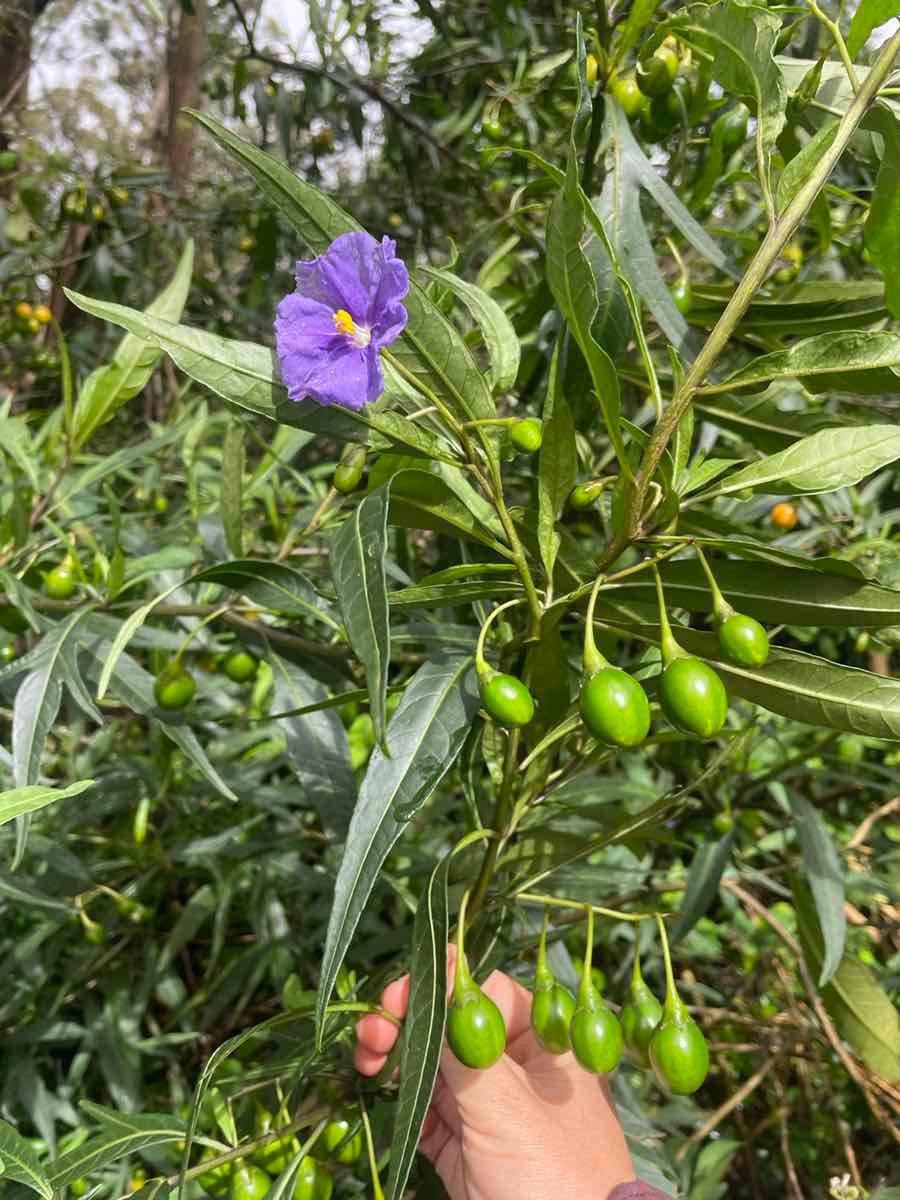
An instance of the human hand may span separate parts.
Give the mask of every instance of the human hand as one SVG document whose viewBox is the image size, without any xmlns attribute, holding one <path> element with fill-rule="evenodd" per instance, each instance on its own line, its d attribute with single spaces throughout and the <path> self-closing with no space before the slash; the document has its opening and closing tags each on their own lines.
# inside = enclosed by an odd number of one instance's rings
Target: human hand
<svg viewBox="0 0 900 1200">
<path fill-rule="evenodd" d="M 541 1049 L 530 1027 L 531 993 L 506 975 L 496 970 L 482 987 L 502 1011 L 507 1031 L 507 1051 L 493 1067 L 481 1071 L 464 1067 L 445 1043 L 432 1103 L 423 1128 L 420 1149 L 430 1159 L 444 1183 L 451 1200 L 604 1200 L 616 1185 L 635 1179 L 632 1163 L 605 1078 L 592 1075 L 581 1068 L 570 1051 L 557 1057 Z M 373 1014 L 362 1017 L 357 1026 L 356 1067 L 365 1076 L 377 1075 L 398 1035 L 398 1028 L 386 1018 Z M 381 997 L 384 1009 L 399 1018 L 405 1017 L 409 997 L 409 976 L 389 984 Z M 455 947 L 448 947 L 448 979 L 454 978 Z"/>
</svg>

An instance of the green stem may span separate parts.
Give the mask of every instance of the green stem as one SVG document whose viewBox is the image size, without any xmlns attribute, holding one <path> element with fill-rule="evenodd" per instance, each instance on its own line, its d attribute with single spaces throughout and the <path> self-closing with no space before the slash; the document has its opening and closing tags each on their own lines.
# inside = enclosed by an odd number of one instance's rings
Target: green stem
<svg viewBox="0 0 900 1200">
<path fill-rule="evenodd" d="M 513 599 L 502 604 L 493 609 L 486 619 L 480 630 L 476 645 L 475 658 L 476 670 L 482 684 L 488 682 L 496 672 L 486 661 L 484 657 L 484 646 L 487 630 L 500 613 L 523 602 L 521 599 Z"/>
<path fill-rule="evenodd" d="M 583 911 L 588 910 L 599 915 L 631 922 L 640 922 L 656 916 L 652 913 L 634 914 L 595 905 L 587 905 L 582 901 L 571 900 L 538 893 L 520 892 L 514 897 L 517 902 L 542 905 L 546 908 L 553 907 L 576 909 Z"/>
<path fill-rule="evenodd" d="M 672 1016 L 681 1003 L 678 994 L 673 972 L 669 945 L 664 922 L 661 916 L 657 913 L 656 918 L 660 936 L 664 960 L 666 983 L 666 992 L 664 1006 L 666 1016 Z"/>
<path fill-rule="evenodd" d="M 633 484 L 627 527 L 609 546 L 601 566 L 613 561 L 638 533 L 645 495 L 670 439 L 693 401 L 695 391 L 704 382 L 782 250 L 794 234 L 846 148 L 871 103 L 890 72 L 900 48 L 900 33 L 896 33 L 882 50 L 841 121 L 832 143 L 822 154 L 810 176 L 781 214 L 774 219 L 759 249 L 697 357 L 692 364 L 654 431 Z"/>
<path fill-rule="evenodd" d="M 597 648 L 593 628 L 594 614 L 597 597 L 604 580 L 604 575 L 600 574 L 595 581 L 591 591 L 586 617 L 583 653 L 583 668 L 585 676 L 590 678 L 609 665 L 608 661 Z"/>
<path fill-rule="evenodd" d="M 384 1200 L 384 1193 L 381 1187 L 380 1182 L 370 1122 L 365 1106 L 361 1103 L 360 1110 L 365 1133 L 368 1160 L 373 1191 L 373 1200 Z"/>
<path fill-rule="evenodd" d="M 507 427 L 517 424 L 522 419 L 517 417 L 510 417 L 506 418 L 485 418 L 472 420 L 464 422 L 462 427 L 465 429 L 486 427 L 493 426 Z"/>
<path fill-rule="evenodd" d="M 587 922 L 586 941 L 582 975 L 579 988 L 578 1007 L 590 1007 L 594 991 L 592 972 L 592 962 L 594 923 L 593 906 L 587 905 L 586 910 Z"/>
<path fill-rule="evenodd" d="M 472 890 L 471 905 L 470 911 L 474 914 L 480 910 L 483 905 L 492 878 L 505 828 L 509 821 L 512 809 L 512 798 L 515 781 L 518 773 L 517 764 L 521 733 L 520 728 L 514 728 L 509 735 L 504 762 L 504 774 L 494 816 L 494 825 L 497 836 L 488 843 L 477 880 Z"/>
<path fill-rule="evenodd" d="M 660 640 L 663 663 L 665 667 L 675 658 L 684 654 L 673 635 L 666 608 L 661 578 L 658 568 L 654 562 L 653 571 L 658 600 L 661 636 Z"/>
<path fill-rule="evenodd" d="M 230 611 L 230 605 L 226 605 L 215 609 L 199 622 L 185 637 L 179 647 L 172 661 L 172 666 L 180 666 L 181 661 L 191 642 L 202 629 L 218 618 L 226 614 Z"/>
<path fill-rule="evenodd" d="M 725 599 L 714 577 L 705 554 L 700 546 L 696 544 L 695 549 L 701 566 L 706 576 L 712 594 L 714 619 L 717 624 L 723 624 L 735 611 Z"/>
<path fill-rule="evenodd" d="M 814 0 L 808 0 L 810 9 L 819 21 L 830 33 L 843 64 L 854 94 L 859 93 L 859 81 L 845 41 L 836 22 L 832 21 Z"/>
</svg>

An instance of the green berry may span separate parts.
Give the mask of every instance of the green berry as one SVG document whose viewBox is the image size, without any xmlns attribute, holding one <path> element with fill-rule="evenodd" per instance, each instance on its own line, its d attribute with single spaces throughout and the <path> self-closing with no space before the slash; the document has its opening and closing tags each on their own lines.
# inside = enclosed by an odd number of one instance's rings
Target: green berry
<svg viewBox="0 0 900 1200">
<path fill-rule="evenodd" d="M 580 1065 L 587 1070 L 597 1074 L 607 1074 L 617 1066 L 621 1058 L 623 1047 L 623 1031 L 618 1019 L 599 994 L 595 994 L 594 1004 L 582 1007 L 580 998 L 570 1026 L 570 1036 L 573 1052 Z"/>
<path fill-rule="evenodd" d="M 524 453 L 533 454 L 542 446 L 542 422 L 534 418 L 528 418 L 516 422 L 510 429 L 510 440 L 515 447 Z"/>
<path fill-rule="evenodd" d="M 197 1177 L 197 1184 L 209 1195 L 217 1198 L 226 1195 L 229 1191 L 232 1177 L 236 1169 L 234 1161 L 211 1168 Z M 211 1147 L 207 1147 L 201 1156 L 200 1163 L 218 1156 L 218 1152 Z"/>
<path fill-rule="evenodd" d="M 15 643 L 11 641 L 5 641 L 0 644 L 0 665 L 5 665 L 15 660 L 16 656 L 16 650 Z"/>
<path fill-rule="evenodd" d="M 67 600 L 75 593 L 77 586 L 76 578 L 70 567 L 64 562 L 48 572 L 44 580 L 44 590 L 48 597 L 58 600 Z"/>
<path fill-rule="evenodd" d="M 251 1164 L 243 1163 L 240 1168 L 235 1171 L 231 1179 L 229 1193 L 231 1200 L 262 1200 L 270 1190 L 272 1181 L 269 1175 L 259 1167 Z"/>
<path fill-rule="evenodd" d="M 580 704 L 582 719 L 593 736 L 605 743 L 625 748 L 635 747 L 645 740 L 650 728 L 650 708 L 646 694 L 640 684 L 623 670 L 607 666 L 586 681 L 581 691 Z"/>
<path fill-rule="evenodd" d="M 292 1200 L 329 1200 L 333 1190 L 333 1180 L 331 1174 L 323 1166 L 310 1156 L 305 1156 L 301 1161 L 298 1169 L 292 1194 Z"/>
<path fill-rule="evenodd" d="M 601 481 L 593 481 L 586 484 L 579 484 L 574 487 L 568 498 L 568 503 L 570 507 L 578 511 L 583 511 L 592 507 L 603 491 L 604 485 Z"/>
<path fill-rule="evenodd" d="M 359 1159 L 363 1151 L 363 1135 L 361 1129 L 348 1139 L 348 1135 L 356 1122 L 341 1116 L 326 1125 L 316 1148 L 322 1147 L 325 1156 L 332 1158 L 338 1163 L 351 1164 Z M 334 1151 L 339 1145 L 340 1148 L 335 1155 Z"/>
<path fill-rule="evenodd" d="M 764 665 L 769 656 L 769 640 L 765 629 L 759 622 L 748 616 L 735 612 L 718 627 L 718 638 L 725 658 L 738 665 L 749 667 L 758 667 Z"/>
<path fill-rule="evenodd" d="M 668 47 L 661 47 L 648 58 L 638 63 L 635 77 L 637 86 L 644 95 L 650 98 L 664 95 L 671 90 L 678 70 L 679 61 L 676 53 Z"/>
<path fill-rule="evenodd" d="M 506 1032 L 503 1017 L 497 1005 L 471 980 L 462 988 L 455 988 L 448 1014 L 447 1029 L 447 1039 L 451 1049 L 458 1060 L 466 1066 L 475 1069 L 483 1069 L 491 1066 L 499 1060 L 506 1048 Z"/>
<path fill-rule="evenodd" d="M 351 444 L 346 447 L 342 455 L 341 460 L 334 473 L 332 481 L 333 487 L 342 494 L 350 494 L 356 490 L 360 483 L 367 458 L 367 451 L 365 447 Z"/>
<path fill-rule="evenodd" d="M 190 703 L 196 693 L 196 684 L 191 674 L 179 664 L 170 664 L 157 678 L 154 687 L 154 696 L 159 707 L 171 710 L 183 709 Z"/>
<path fill-rule="evenodd" d="M 534 701 L 527 687 L 516 676 L 499 673 L 492 676 L 481 688 L 481 700 L 484 708 L 497 724 L 508 728 L 526 726 L 534 717 Z"/>
<path fill-rule="evenodd" d="M 654 1033 L 649 1046 L 650 1061 L 661 1085 L 677 1095 L 689 1095 L 695 1092 L 705 1080 L 709 1067 L 709 1054 L 706 1041 L 699 1027 L 690 1016 L 683 1004 L 678 1004 L 674 1011 L 668 1011 Z"/>
<path fill-rule="evenodd" d="M 663 1014 L 663 1007 L 639 974 L 637 980 L 632 983 L 627 1001 L 623 1007 L 620 1016 L 625 1047 L 633 1061 L 640 1066 L 650 1067 L 649 1048 L 650 1042 Z"/>
<path fill-rule="evenodd" d="M 689 279 L 685 276 L 681 276 L 671 288 L 671 295 L 676 307 L 682 315 L 687 316 L 691 311 L 693 304 L 693 297 L 691 285 Z"/>
<path fill-rule="evenodd" d="M 683 731 L 707 738 L 716 735 L 724 724 L 727 716 L 728 703 L 726 690 L 720 678 L 710 666 L 698 658 L 687 656 L 673 658 L 660 677 L 659 696 L 663 711 L 671 723 Z"/>
<path fill-rule="evenodd" d="M 633 76 L 626 76 L 615 79 L 611 86 L 611 93 L 613 97 L 623 110 L 628 119 L 638 115 L 644 105 L 645 98 Z"/>
<path fill-rule="evenodd" d="M 734 820 L 731 814 L 725 811 L 716 813 L 713 819 L 713 827 L 716 832 L 724 836 L 731 832 L 734 827 Z"/>
<path fill-rule="evenodd" d="M 533 998 L 531 1012 L 531 1024 L 538 1042 L 544 1049 L 553 1054 L 561 1054 L 570 1048 L 569 1030 L 575 1010 L 575 1000 L 570 991 L 554 979 L 549 987 L 536 986 Z"/>
<path fill-rule="evenodd" d="M 288 1165 L 299 1147 L 293 1136 L 289 1135 L 266 1143 L 253 1153 L 253 1161 L 272 1175 L 280 1174 Z M 254 1130 L 256 1137 L 261 1137 L 275 1129 L 279 1123 L 270 1112 L 262 1108 L 257 1108 L 254 1119 Z"/>
<path fill-rule="evenodd" d="M 743 144 L 747 136 L 749 111 L 744 105 L 740 103 L 717 119 L 716 123 L 721 129 L 722 145 L 727 154 L 731 154 Z"/>
<path fill-rule="evenodd" d="M 246 650 L 237 650 L 228 655 L 224 662 L 223 669 L 228 678 L 237 683 L 244 683 L 255 677 L 258 667 L 258 663 L 255 657 Z"/>
<path fill-rule="evenodd" d="M 836 746 L 838 757 L 842 762 L 853 765 L 861 763 L 865 757 L 865 744 L 859 736 L 845 734 L 838 738 Z"/>
</svg>

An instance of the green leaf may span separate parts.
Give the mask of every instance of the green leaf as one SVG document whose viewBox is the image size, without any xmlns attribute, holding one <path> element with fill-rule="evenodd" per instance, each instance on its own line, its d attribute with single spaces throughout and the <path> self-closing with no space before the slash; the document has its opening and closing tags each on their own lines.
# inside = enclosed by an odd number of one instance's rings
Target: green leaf
<svg viewBox="0 0 900 1200">
<path fill-rule="evenodd" d="M 854 14 L 847 37 L 847 49 L 851 59 L 855 59 L 870 35 L 875 28 L 900 15 L 900 0 L 862 0 Z"/>
<path fill-rule="evenodd" d="M 645 29 L 650 23 L 659 4 L 660 0 L 635 0 L 630 8 L 627 19 L 621 27 L 617 27 L 612 54 L 613 64 L 619 63 L 637 43 Z"/>
<path fill-rule="evenodd" d="M 464 419 L 492 418 L 496 412 L 491 392 L 460 335 L 415 283 L 411 282 L 410 290 L 405 301 L 408 317 L 405 333 L 392 346 L 392 353 L 429 388 L 447 396 L 455 412 Z M 188 113 L 209 131 L 219 144 L 253 175 L 261 190 L 317 255 L 324 252 L 337 235 L 362 228 L 357 222 L 326 196 L 296 176 L 288 167 L 203 114 L 187 109 Z"/>
<path fill-rule="evenodd" d="M 243 478 L 245 463 L 244 426 L 235 422 L 229 422 L 226 430 L 222 454 L 221 499 L 222 520 L 229 552 L 239 559 L 243 553 L 242 509 Z"/>
<path fill-rule="evenodd" d="M 19 1134 L 16 1129 L 5 1121 L 0 1120 L 0 1158 L 2 1179 L 21 1183 L 37 1192 L 47 1200 L 52 1200 L 53 1189 L 37 1156 L 28 1141 Z"/>
<path fill-rule="evenodd" d="M 443 1045 L 447 1008 L 447 945 L 449 930 L 448 905 L 448 874 L 454 857 L 464 847 L 483 835 L 477 832 L 469 835 L 434 868 L 417 906 L 412 935 L 410 959 L 410 994 L 403 1032 L 399 1090 L 395 1112 L 388 1181 L 386 1191 L 387 1200 L 401 1200 L 418 1147 L 421 1131 L 432 1097 Z"/>
<path fill-rule="evenodd" d="M 900 118 L 884 104 L 878 103 L 871 109 L 866 118 L 866 127 L 875 129 L 884 139 L 883 151 L 864 229 L 865 248 L 884 279 L 887 305 L 894 318 L 900 318 Z M 894 7 L 900 8 L 896 0 L 892 0 Z"/>
<path fill-rule="evenodd" d="M 651 44 L 656 45 L 671 32 L 692 47 L 711 56 L 713 77 L 724 89 L 747 102 L 757 119 L 757 144 L 762 160 L 768 164 L 777 139 L 785 123 L 786 91 L 784 79 L 774 56 L 776 44 L 781 33 L 781 19 L 760 5 L 742 3 L 738 0 L 722 0 L 715 4 L 691 4 L 657 28 Z"/>
<path fill-rule="evenodd" d="M 502 579 L 476 580 L 463 580 L 445 583 L 421 584 L 394 590 L 387 595 L 391 611 L 420 608 L 429 609 L 452 607 L 481 600 L 492 599 L 500 601 L 522 595 L 521 583 Z"/>
<path fill-rule="evenodd" d="M 828 983 L 841 963 L 844 951 L 846 923 L 844 881 L 840 860 L 823 818 L 806 797 L 794 791 L 789 791 L 789 800 L 794 819 L 794 826 L 803 856 L 806 877 L 814 900 L 819 926 L 824 942 L 823 960 L 818 983 L 820 988 Z"/>
<path fill-rule="evenodd" d="M 728 395 L 724 394 L 709 398 L 701 397 L 693 407 L 698 413 L 721 428 L 736 434 L 764 453 L 772 453 L 791 445 L 799 439 L 825 428 L 848 427 L 854 423 L 846 415 L 822 410 L 815 411 L 793 411 L 778 406 L 778 396 L 788 385 L 778 382 L 760 394 Z"/>
<path fill-rule="evenodd" d="M 339 626 L 325 600 L 317 594 L 305 576 L 294 568 L 281 563 L 251 559 L 239 559 L 224 562 L 200 571 L 179 585 L 183 586 L 197 582 L 211 582 L 233 590 L 260 607 L 287 617 L 313 619 L 325 623 L 335 632 Z"/>
<path fill-rule="evenodd" d="M 869 395 L 900 391 L 900 380 L 895 370 L 900 368 L 900 333 L 870 332 L 853 330 L 807 338 L 795 343 L 788 349 L 761 356 L 720 383 L 708 385 L 700 390 L 704 396 L 733 391 L 746 387 L 755 388 L 777 378 L 796 379 L 812 393 L 840 391 Z"/>
<path fill-rule="evenodd" d="M 670 943 L 674 944 L 688 933 L 700 918 L 704 916 L 711 906 L 718 892 L 720 881 L 730 858 L 734 835 L 730 833 L 718 841 L 705 842 L 696 852 L 688 875 L 686 891 L 676 919 L 669 934 Z"/>
<path fill-rule="evenodd" d="M 98 428 L 113 417 L 126 402 L 142 391 L 152 375 L 160 358 L 160 351 L 131 333 L 121 340 L 111 363 L 94 370 L 81 388 L 74 415 L 76 446 L 83 446 Z M 171 282 L 147 308 L 147 315 L 177 322 L 182 314 L 191 282 L 194 252 L 194 241 L 188 239 Z"/>
<path fill-rule="evenodd" d="M 364 666 L 376 739 L 386 752 L 386 693 L 390 654 L 390 629 L 385 568 L 389 490 L 388 484 L 364 497 L 340 527 L 332 544 L 330 560 L 331 572 L 349 640 L 356 656 Z"/>
<path fill-rule="evenodd" d="M 47 1169 L 47 1177 L 53 1189 L 58 1190 L 78 1178 L 100 1171 L 103 1167 L 126 1158 L 142 1150 L 184 1140 L 186 1132 L 186 1123 L 169 1114 L 142 1114 L 137 1127 L 132 1127 L 130 1117 L 128 1124 L 105 1126 L 101 1132 L 54 1160 Z"/>
<path fill-rule="evenodd" d="M 830 147 L 836 135 L 839 123 L 836 119 L 823 124 L 794 157 L 787 164 L 779 179 L 776 192 L 776 207 L 779 212 L 783 212 L 814 170 L 822 156 Z"/>
<path fill-rule="evenodd" d="M 457 757 L 480 702 L 472 658 L 449 656 L 425 661 L 413 677 L 391 721 L 388 735 L 391 757 L 387 757 L 377 745 L 370 760 L 350 826 L 335 886 L 335 896 L 327 931 L 317 1003 L 317 1026 L 321 1034 L 326 1010 L 340 966 L 385 859 L 415 813 L 432 794 Z"/>
<path fill-rule="evenodd" d="M 853 957 L 845 955 L 834 975 L 822 991 L 822 999 L 840 1034 L 853 1048 L 865 1064 L 889 1083 L 900 1082 L 900 1020 L 896 1009 L 870 969 Z M 822 935 L 817 923 L 813 901 L 808 889 L 800 880 L 793 880 L 792 885 L 801 943 L 807 964 L 814 977 L 821 974 L 824 959 Z"/>
<path fill-rule="evenodd" d="M 279 718 L 279 726 L 286 738 L 288 758 L 303 789 L 305 800 L 317 811 L 322 828 L 337 838 L 345 837 L 356 801 L 357 787 L 351 765 L 348 738 L 339 716 L 334 709 L 323 709 L 303 715 Z M 282 712 L 317 704 L 327 698 L 326 687 L 295 665 L 279 657 L 273 661 L 273 711 Z"/>
<path fill-rule="evenodd" d="M 447 270 L 425 267 L 425 272 L 453 292 L 464 304 L 481 331 L 491 364 L 488 374 L 488 380 L 493 391 L 503 393 L 512 389 L 518 374 L 520 353 L 519 340 L 511 321 L 499 304 L 483 289 L 464 280 Z"/>
<path fill-rule="evenodd" d="M 879 279 L 808 281 L 792 284 L 786 296 L 777 299 L 755 298 L 741 322 L 742 327 L 766 337 L 780 339 L 788 335 L 799 337 L 844 329 L 858 329 L 884 320 L 887 314 L 884 302 L 884 287 Z M 705 325 L 712 325 L 721 314 L 733 291 L 733 285 L 698 283 L 693 286 L 694 300 L 692 316 Z M 785 420 L 792 420 L 808 414 L 784 412 Z"/>
<path fill-rule="evenodd" d="M 560 543 L 556 525 L 576 478 L 577 460 L 574 423 L 570 407 L 563 393 L 561 374 L 559 369 L 562 340 L 558 338 L 551 361 L 543 412 L 543 441 L 540 449 L 538 479 L 538 516 L 537 533 L 541 556 L 548 582 L 552 586 L 554 566 Z"/>
<path fill-rule="evenodd" d="M 722 495 L 748 491 L 770 494 L 820 494 L 838 490 L 856 483 L 900 458 L 900 429 L 893 425 L 883 424 L 840 429 L 826 429 L 801 440 L 786 449 L 741 469 L 716 486 L 715 494 Z"/>
<path fill-rule="evenodd" d="M 764 622 L 842 628 L 886 628 L 900 623 L 900 591 L 870 582 L 858 576 L 824 573 L 781 566 L 770 559 L 764 569 L 758 563 L 716 559 L 712 564 L 715 577 L 726 598 L 736 609 Z M 668 602 L 673 606 L 700 614 L 709 614 L 712 606 L 708 583 L 698 563 L 691 559 L 665 563 L 661 569 Z M 598 604 L 598 618 L 603 619 L 604 599 L 633 601 L 651 606 L 655 595 L 653 583 L 638 575 L 605 585 L 601 591 Z"/>
<path fill-rule="evenodd" d="M 12 734 L 13 767 L 16 784 L 21 787 L 35 783 L 40 773 L 40 762 L 46 739 L 57 717 L 62 697 L 64 666 L 64 648 L 90 610 L 82 608 L 58 624 L 45 636 L 43 647 L 47 656 L 26 677 L 17 691 L 13 707 Z"/>
<path fill-rule="evenodd" d="M 546 267 L 548 284 L 586 362 L 609 436 L 620 462 L 626 463 L 625 449 L 620 426 L 620 398 L 618 378 L 613 362 L 594 338 L 592 329 L 599 306 L 595 277 L 581 244 L 585 225 L 582 203 L 578 194 L 577 169 L 573 161 L 567 173 L 565 185 L 554 198 L 548 217 Z"/>
<path fill-rule="evenodd" d="M 94 785 L 94 780 L 83 780 L 61 788 L 36 785 L 25 786 L 0 792 L 0 825 L 28 813 L 38 810 L 58 801 L 78 795 Z M 2 1157 L 2 1148 L 0 1148 L 0 1157 Z"/>
</svg>

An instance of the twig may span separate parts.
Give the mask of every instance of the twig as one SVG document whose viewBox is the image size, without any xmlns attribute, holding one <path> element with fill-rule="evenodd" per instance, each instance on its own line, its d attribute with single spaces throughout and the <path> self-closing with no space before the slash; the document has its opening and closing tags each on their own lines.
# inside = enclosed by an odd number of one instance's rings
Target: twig
<svg viewBox="0 0 900 1200">
<path fill-rule="evenodd" d="M 881 1126 L 887 1129 L 896 1142 L 900 1143 L 900 1131 L 884 1111 L 872 1093 L 869 1083 L 854 1060 L 845 1048 L 817 991 L 806 964 L 802 949 L 798 942 L 770 912 L 767 907 L 733 880 L 725 878 L 721 885 L 732 892 L 744 905 L 762 918 L 795 956 L 799 973 L 811 1005 L 826 1037 L 850 1076 L 863 1093 L 871 1112 Z"/>
<path fill-rule="evenodd" d="M 682 1161 L 693 1144 L 704 1139 L 726 1117 L 749 1097 L 763 1081 L 776 1064 L 778 1058 L 772 1057 L 716 1110 L 712 1114 L 699 1128 L 695 1130 L 681 1146 L 675 1156 L 676 1163 Z"/>
<path fill-rule="evenodd" d="M 805 1200 L 791 1152 L 790 1147 L 787 1119 L 789 1108 L 783 1086 L 780 1081 L 776 1079 L 776 1087 L 779 1097 L 779 1106 L 777 1112 L 780 1136 L 780 1144 L 790 1191 L 795 1200 Z"/>
<path fill-rule="evenodd" d="M 876 822 L 882 818 L 900 809 L 900 796 L 896 796 L 869 814 L 855 830 L 846 847 L 848 851 L 856 848 L 864 842 Z"/>
</svg>

